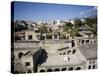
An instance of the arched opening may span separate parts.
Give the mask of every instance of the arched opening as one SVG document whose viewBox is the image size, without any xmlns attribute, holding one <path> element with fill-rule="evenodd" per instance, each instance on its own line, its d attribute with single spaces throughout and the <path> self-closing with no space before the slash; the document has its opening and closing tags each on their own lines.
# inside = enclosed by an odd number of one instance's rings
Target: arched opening
<svg viewBox="0 0 100 75">
<path fill-rule="evenodd" d="M 95 61 L 92 62 L 95 63 Z"/>
<path fill-rule="evenodd" d="M 53 70 L 52 69 L 48 69 L 47 72 L 52 72 Z"/>
<path fill-rule="evenodd" d="M 88 69 L 91 69 L 91 65 L 90 66 L 89 64 Z"/>
<path fill-rule="evenodd" d="M 77 67 L 76 70 L 80 70 L 81 68 L 82 67 Z"/>
<path fill-rule="evenodd" d="M 71 53 L 70 49 L 67 53 L 67 54 L 71 54 Z"/>
<path fill-rule="evenodd" d="M 30 69 L 26 72 L 28 73 L 32 73 L 32 71 Z"/>
<path fill-rule="evenodd" d="M 69 71 L 73 70 L 73 67 L 72 67 L 68 69 L 70 70 Z"/>
<path fill-rule="evenodd" d="M 66 53 L 63 53 L 64 56 Z"/>
<path fill-rule="evenodd" d="M 93 69 L 95 69 L 95 65 L 93 65 Z"/>
<path fill-rule="evenodd" d="M 82 40 L 82 45 L 84 42 L 84 40 Z"/>
<path fill-rule="evenodd" d="M 59 54 L 62 55 L 62 53 Z"/>
<path fill-rule="evenodd" d="M 20 52 L 19 51 L 18 58 L 21 58 L 23 54 L 24 53 Z"/>
<path fill-rule="evenodd" d="M 86 40 L 86 43 L 89 43 L 89 40 Z"/>
<path fill-rule="evenodd" d="M 61 71 L 66 71 L 66 68 L 62 68 Z"/>
<path fill-rule="evenodd" d="M 73 39 L 72 41 L 72 47 L 76 46 L 75 45 L 75 43 Z"/>
<path fill-rule="evenodd" d="M 60 69 L 56 68 L 58 69 L 53 70 L 56 71 L 60 71 Z"/>
<path fill-rule="evenodd" d="M 45 70 L 43 69 L 41 69 L 40 72 L 45 72 Z"/>
<path fill-rule="evenodd" d="M 94 43 L 96 43 L 96 41 L 94 39 Z"/>
<path fill-rule="evenodd" d="M 77 53 L 76 52 L 75 48 L 72 53 L 73 54 Z"/>
</svg>

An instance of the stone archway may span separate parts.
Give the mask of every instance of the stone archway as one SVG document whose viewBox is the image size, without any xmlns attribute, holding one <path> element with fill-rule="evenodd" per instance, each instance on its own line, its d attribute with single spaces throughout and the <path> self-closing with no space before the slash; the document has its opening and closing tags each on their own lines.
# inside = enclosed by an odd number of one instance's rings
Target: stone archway
<svg viewBox="0 0 100 75">
<path fill-rule="evenodd" d="M 81 70 L 81 67 L 77 67 L 76 70 Z"/>
<path fill-rule="evenodd" d="M 61 71 L 66 71 L 67 69 L 66 68 L 62 68 Z"/>
<path fill-rule="evenodd" d="M 44 71 L 46 70 L 42 69 L 38 72 L 46 72 Z"/>
<path fill-rule="evenodd" d="M 69 71 L 73 70 L 73 67 L 71 67 L 68 69 Z"/>
<path fill-rule="evenodd" d="M 47 72 L 52 72 L 54 70 L 50 69 L 47 69 Z"/>
<path fill-rule="evenodd" d="M 71 50 L 70 49 L 67 53 L 67 54 L 71 54 Z"/>
<path fill-rule="evenodd" d="M 53 71 L 61 71 L 59 70 L 61 69 L 57 68 Z"/>
</svg>

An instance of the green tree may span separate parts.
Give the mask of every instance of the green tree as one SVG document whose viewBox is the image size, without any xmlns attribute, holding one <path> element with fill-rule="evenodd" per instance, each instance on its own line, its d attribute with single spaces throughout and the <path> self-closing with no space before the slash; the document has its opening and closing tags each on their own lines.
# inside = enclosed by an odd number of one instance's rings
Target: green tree
<svg viewBox="0 0 100 75">
<path fill-rule="evenodd" d="M 65 23 L 65 25 L 63 26 L 63 30 L 64 32 L 68 32 L 69 29 L 72 29 L 73 25 L 71 22 L 69 22 Z"/>
<path fill-rule="evenodd" d="M 85 18 L 85 24 L 88 24 L 86 25 L 92 28 L 89 28 L 90 32 L 91 30 L 93 34 L 96 35 L 97 35 L 97 16 L 93 17 L 89 17 Z"/>
<path fill-rule="evenodd" d="M 70 32 L 71 37 L 74 38 L 76 36 L 81 36 L 79 33 L 79 29 L 77 28 L 73 28 Z"/>
<path fill-rule="evenodd" d="M 77 19 L 74 19 L 75 24 L 75 28 L 81 27 L 82 25 L 82 21 L 80 19 L 76 18 Z"/>
<path fill-rule="evenodd" d="M 39 27 L 39 31 L 41 34 L 46 33 L 47 33 L 47 27 L 44 25 L 43 25 Z"/>
<path fill-rule="evenodd" d="M 90 27 L 93 27 L 94 24 L 97 24 L 97 17 L 93 17 L 95 18 L 87 17 L 89 18 L 85 18 L 85 22 L 86 21 L 85 23 Z"/>
</svg>

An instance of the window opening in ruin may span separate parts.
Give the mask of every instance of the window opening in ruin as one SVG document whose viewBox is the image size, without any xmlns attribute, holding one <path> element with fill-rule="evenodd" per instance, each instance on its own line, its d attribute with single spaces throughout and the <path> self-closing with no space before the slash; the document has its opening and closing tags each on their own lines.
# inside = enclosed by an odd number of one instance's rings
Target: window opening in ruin
<svg viewBox="0 0 100 75">
<path fill-rule="evenodd" d="M 28 39 L 31 40 L 32 40 L 32 35 L 28 35 Z"/>
<path fill-rule="evenodd" d="M 30 62 L 25 62 L 25 66 L 30 66 Z"/>
</svg>

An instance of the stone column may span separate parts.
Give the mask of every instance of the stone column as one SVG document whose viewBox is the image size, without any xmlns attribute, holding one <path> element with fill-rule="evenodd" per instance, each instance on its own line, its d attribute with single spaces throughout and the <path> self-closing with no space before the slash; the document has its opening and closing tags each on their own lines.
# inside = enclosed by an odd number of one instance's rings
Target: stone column
<svg viewBox="0 0 100 75">
<path fill-rule="evenodd" d="M 86 44 L 86 38 L 84 41 L 84 44 Z"/>
<path fill-rule="evenodd" d="M 54 35 L 52 35 L 52 39 L 54 39 Z"/>
<path fill-rule="evenodd" d="M 45 37 L 45 41 L 46 39 L 46 35 L 44 35 Z"/>
<path fill-rule="evenodd" d="M 57 35 L 57 39 L 59 39 L 59 35 Z"/>
<path fill-rule="evenodd" d="M 66 35 L 66 37 L 67 39 L 68 35 Z"/>
</svg>

